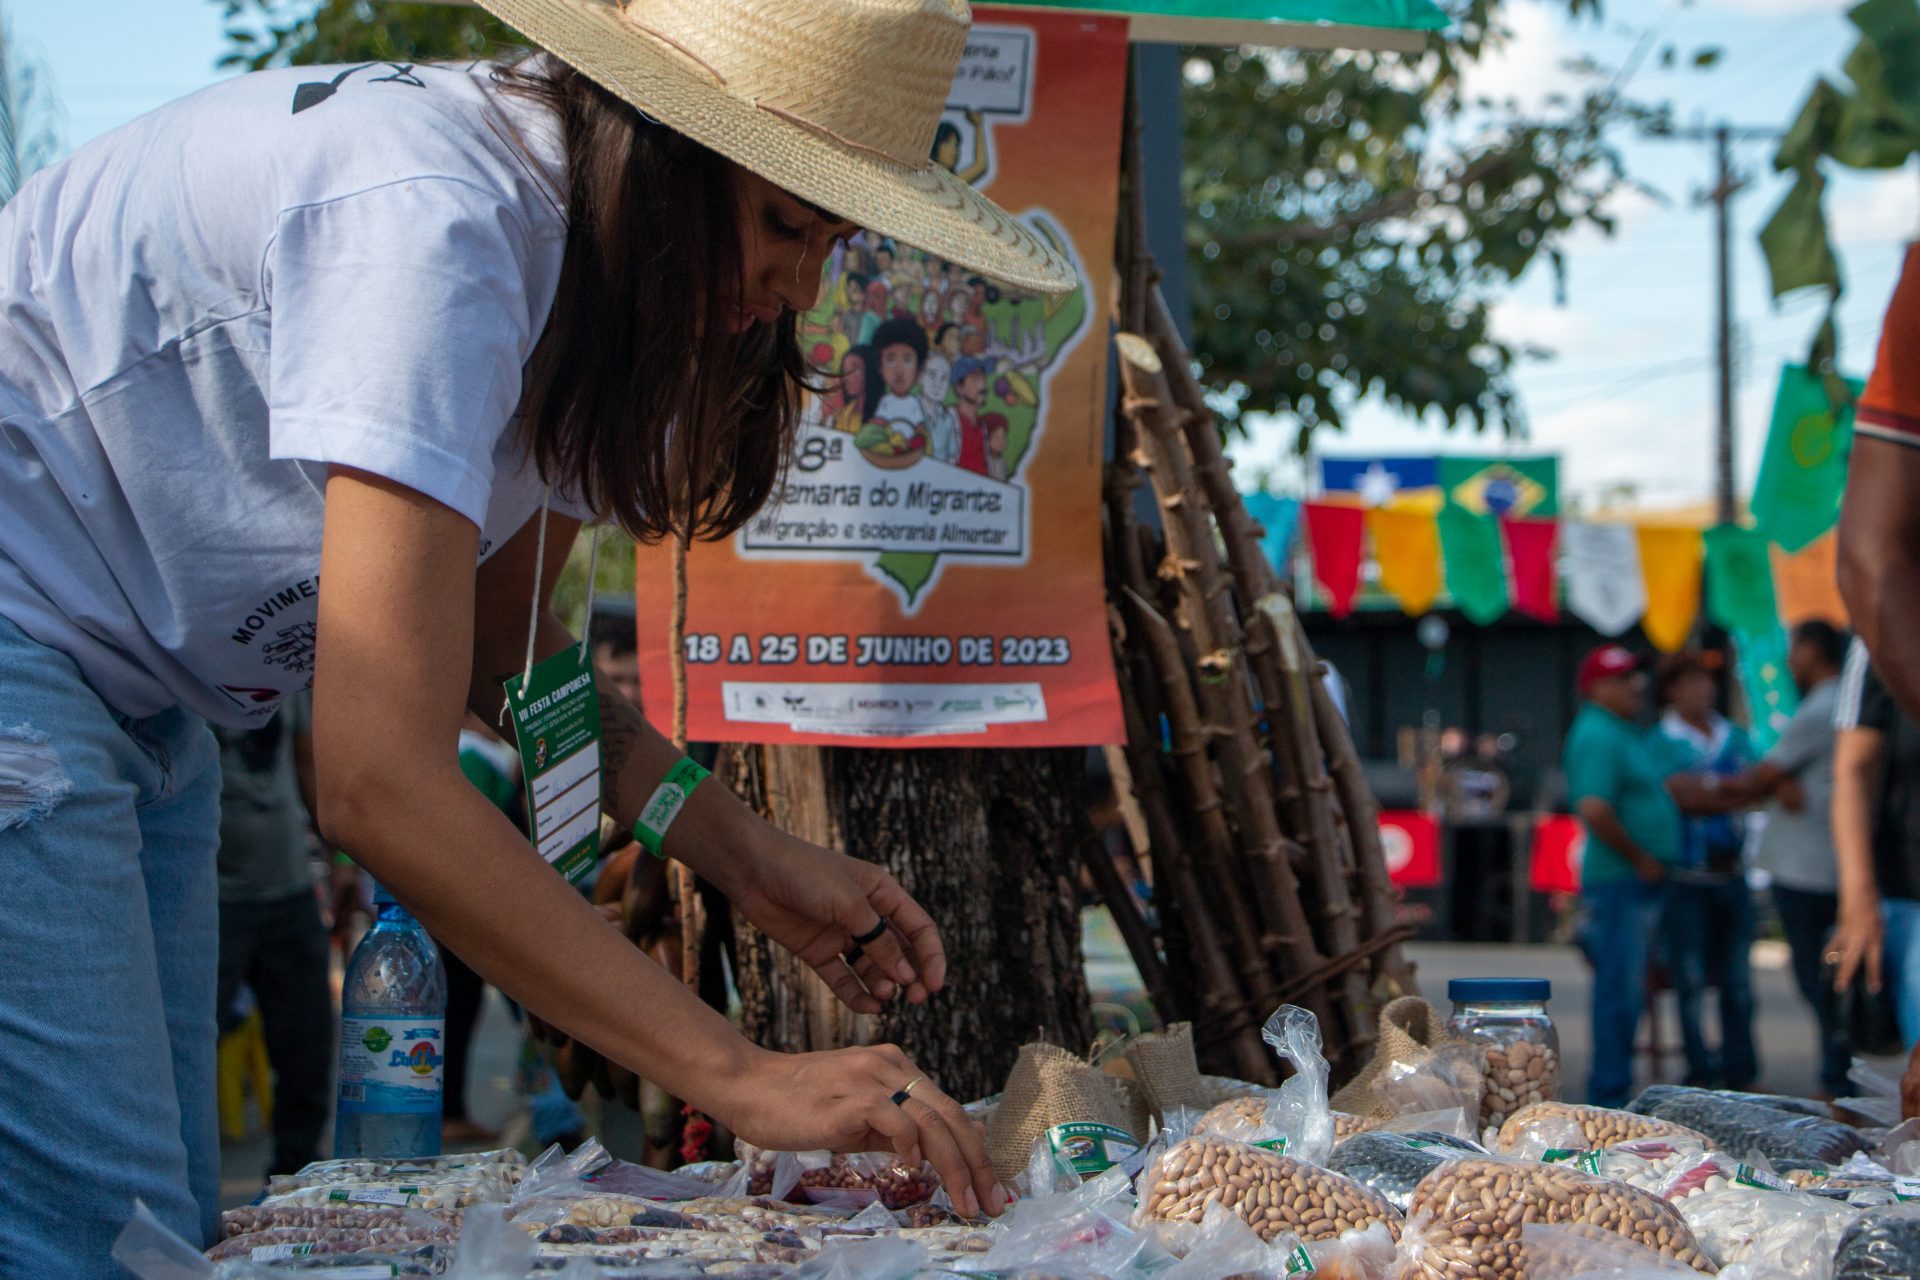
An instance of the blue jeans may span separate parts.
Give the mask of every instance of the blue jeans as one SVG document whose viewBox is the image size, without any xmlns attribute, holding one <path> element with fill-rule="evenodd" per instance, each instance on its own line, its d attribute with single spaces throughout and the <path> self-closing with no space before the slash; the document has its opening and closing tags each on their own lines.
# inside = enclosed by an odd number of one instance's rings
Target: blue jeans
<svg viewBox="0 0 1920 1280">
<path fill-rule="evenodd" d="M 1890 985 L 1893 993 L 1903 1046 L 1910 1050 L 1920 1041 L 1920 900 L 1884 899 L 1882 910 L 1885 927 L 1882 965 L 1884 982 Z"/>
<path fill-rule="evenodd" d="M 1665 898 L 1662 886 L 1634 880 L 1586 885 L 1581 892 L 1587 918 L 1581 942 L 1593 967 L 1592 1006 L 1593 1063 L 1589 1083 L 1589 1101 L 1599 1106 L 1620 1107 L 1631 1097 L 1637 1031 L 1646 1001 L 1646 977 Z"/>
<path fill-rule="evenodd" d="M 1755 930 L 1755 914 L 1750 890 L 1743 877 L 1701 882 L 1676 879 L 1668 885 L 1663 928 L 1663 946 L 1670 979 L 1676 996 L 1688 1084 L 1712 1088 L 1751 1089 L 1759 1075 L 1753 1038 L 1754 1006 L 1751 985 L 1750 956 Z M 1703 1019 L 1706 992 L 1710 987 L 1718 991 L 1721 1043 L 1717 1050 L 1707 1043 Z"/>
<path fill-rule="evenodd" d="M 180 711 L 132 721 L 108 709 L 67 656 L 39 644 L 0 616 L 0 1278 L 120 1276 L 108 1250 L 140 1198 L 170 1228 L 200 1245 L 215 1238 L 219 1180 L 215 1087 L 217 914 L 215 869 L 220 783 L 216 743 L 202 721 Z M 23 761 L 34 767 L 33 784 L 6 781 Z"/>
</svg>

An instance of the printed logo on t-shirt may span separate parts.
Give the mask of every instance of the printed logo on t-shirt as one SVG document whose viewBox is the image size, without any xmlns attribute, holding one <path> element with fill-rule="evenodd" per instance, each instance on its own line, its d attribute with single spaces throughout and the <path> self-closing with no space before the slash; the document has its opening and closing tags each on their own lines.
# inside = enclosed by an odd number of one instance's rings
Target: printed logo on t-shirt
<svg viewBox="0 0 1920 1280">
<path fill-rule="evenodd" d="M 359 72 L 382 66 L 392 69 L 392 74 L 371 78 L 367 83 L 396 83 L 424 89 L 424 83 L 414 75 L 414 64 L 386 62 L 364 64 L 343 70 L 330 81 L 304 82 L 297 86 L 292 105 L 292 114 L 299 114 L 332 98 L 346 80 Z"/>
<path fill-rule="evenodd" d="M 251 676 L 243 669 L 230 672 L 237 679 L 217 685 L 221 692 L 251 717 L 269 714 L 280 700 L 295 689 L 311 682 L 317 638 L 318 574 L 301 578 L 261 598 L 228 632 L 229 642 L 252 651 L 261 666 L 258 675 Z"/>
</svg>

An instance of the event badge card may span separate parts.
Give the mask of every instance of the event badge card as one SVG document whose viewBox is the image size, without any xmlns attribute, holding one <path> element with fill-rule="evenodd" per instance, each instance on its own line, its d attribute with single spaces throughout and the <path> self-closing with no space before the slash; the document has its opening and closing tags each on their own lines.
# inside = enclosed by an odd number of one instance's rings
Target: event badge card
<svg viewBox="0 0 1920 1280">
<path fill-rule="evenodd" d="M 522 768 L 534 843 L 541 856 L 575 884 L 582 882 L 594 864 L 599 836 L 601 728 L 595 679 L 581 646 L 571 645 L 532 668 L 530 680 L 516 676 L 505 682 Z"/>
</svg>

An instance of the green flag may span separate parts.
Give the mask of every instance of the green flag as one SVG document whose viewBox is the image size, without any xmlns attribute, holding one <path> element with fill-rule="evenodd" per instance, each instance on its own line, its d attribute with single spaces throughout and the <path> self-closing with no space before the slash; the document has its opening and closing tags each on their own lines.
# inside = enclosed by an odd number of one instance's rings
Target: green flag
<svg viewBox="0 0 1920 1280">
<path fill-rule="evenodd" d="M 1798 704 L 1798 692 L 1788 672 L 1786 658 L 1789 642 L 1787 631 L 1777 622 L 1759 633 L 1736 632 L 1733 636 L 1741 683 L 1751 714 L 1751 737 L 1756 749 L 1763 753 L 1772 747 Z"/>
<path fill-rule="evenodd" d="M 1836 416 L 1822 381 L 1802 366 L 1787 365 L 1782 368 L 1776 401 L 1751 505 L 1753 515 L 1766 536 L 1790 552 L 1800 550 L 1831 528 L 1837 520 L 1845 481 L 1853 418 L 1851 407 Z M 1857 381 L 1847 380 L 1856 398 L 1863 388 Z"/>
<path fill-rule="evenodd" d="M 1778 620 L 1768 539 L 1758 529 L 1722 524 L 1704 532 L 1707 585 L 1707 612 L 1710 619 L 1730 631 L 1759 635 L 1778 625 Z"/>
<path fill-rule="evenodd" d="M 1438 483 L 1449 507 L 1458 507 L 1473 515 L 1518 516 L 1549 516 L 1557 514 L 1557 456 L 1492 458 L 1443 455 L 1438 461 Z"/>
<path fill-rule="evenodd" d="M 1474 514 L 1449 504 L 1437 516 L 1442 548 L 1446 588 L 1455 606 L 1471 621 L 1482 626 L 1498 619 L 1508 608 L 1508 594 L 1502 560 L 1502 550 L 1497 522 L 1493 516 Z"/>
</svg>

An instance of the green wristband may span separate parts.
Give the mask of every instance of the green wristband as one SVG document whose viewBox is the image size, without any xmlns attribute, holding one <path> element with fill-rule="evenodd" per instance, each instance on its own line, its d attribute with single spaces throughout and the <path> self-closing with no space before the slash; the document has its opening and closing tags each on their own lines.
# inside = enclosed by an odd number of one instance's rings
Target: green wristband
<svg viewBox="0 0 1920 1280">
<path fill-rule="evenodd" d="M 682 757 L 671 769 L 642 810 L 633 827 L 633 835 L 655 858 L 664 858 L 663 843 L 669 828 L 700 781 L 710 776 L 709 771 L 690 759 Z"/>
</svg>

